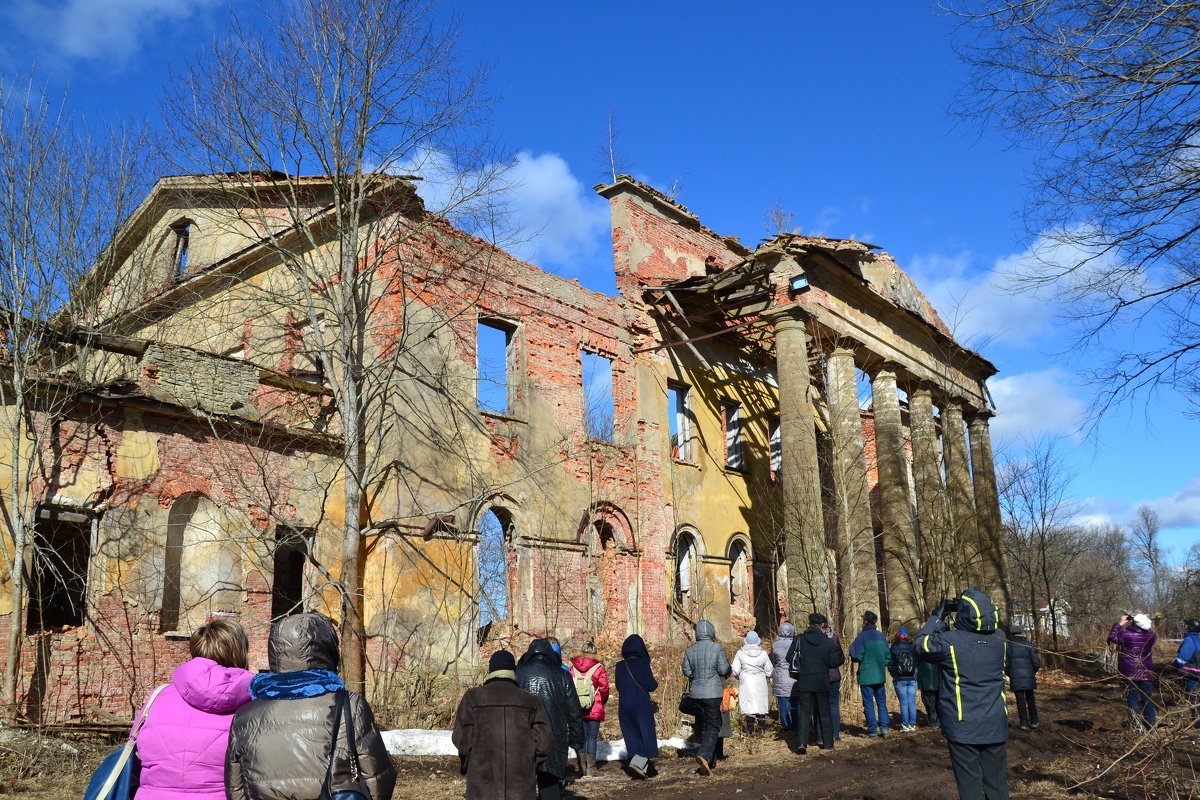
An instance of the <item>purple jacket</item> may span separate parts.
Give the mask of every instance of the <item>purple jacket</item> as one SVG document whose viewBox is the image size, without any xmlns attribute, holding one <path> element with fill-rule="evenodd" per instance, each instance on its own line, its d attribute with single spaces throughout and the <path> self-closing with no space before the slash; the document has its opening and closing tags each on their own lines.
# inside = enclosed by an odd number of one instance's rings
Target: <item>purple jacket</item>
<svg viewBox="0 0 1200 800">
<path fill-rule="evenodd" d="M 225 758 L 234 712 L 250 700 L 248 686 L 253 673 L 247 670 L 223 667 L 207 658 L 195 658 L 180 665 L 174 670 L 171 683 L 157 697 L 138 736 L 137 751 L 142 763 L 140 784 L 134 800 L 224 800 L 226 796 L 224 780 Z"/>
<path fill-rule="evenodd" d="M 1153 630 L 1143 630 L 1132 623 L 1127 629 L 1119 623 L 1114 623 L 1107 641 L 1118 645 L 1118 670 L 1121 675 L 1135 682 L 1152 681 L 1154 678 L 1154 670 L 1152 652 L 1158 636 Z"/>
</svg>

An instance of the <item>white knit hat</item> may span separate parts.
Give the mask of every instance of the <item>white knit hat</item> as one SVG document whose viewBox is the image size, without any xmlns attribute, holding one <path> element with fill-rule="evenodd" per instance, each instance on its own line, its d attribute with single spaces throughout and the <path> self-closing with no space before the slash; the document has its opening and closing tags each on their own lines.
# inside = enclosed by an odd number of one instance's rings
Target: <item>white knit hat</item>
<svg viewBox="0 0 1200 800">
<path fill-rule="evenodd" d="M 1152 621 L 1146 614 L 1137 614 L 1133 616 L 1133 621 L 1140 629 L 1148 631 L 1152 628 Z"/>
</svg>

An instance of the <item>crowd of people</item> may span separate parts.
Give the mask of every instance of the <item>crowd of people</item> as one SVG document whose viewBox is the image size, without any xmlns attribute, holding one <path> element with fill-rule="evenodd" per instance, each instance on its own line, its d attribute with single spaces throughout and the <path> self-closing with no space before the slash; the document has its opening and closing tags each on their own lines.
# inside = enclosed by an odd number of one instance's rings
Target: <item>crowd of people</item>
<svg viewBox="0 0 1200 800">
<path fill-rule="evenodd" d="M 723 738 L 731 735 L 730 710 L 739 704 L 746 734 L 764 732 L 772 695 L 782 729 L 795 732 L 797 753 L 805 754 L 811 741 L 829 751 L 841 737 L 840 689 L 843 669 L 849 669 L 861 691 L 867 736 L 917 730 L 919 691 L 928 725 L 941 727 L 961 798 L 1008 798 L 1006 676 L 1016 699 L 1018 725 L 1023 731 L 1039 727 L 1036 693 L 1040 654 L 1018 626 L 999 631 L 997 609 L 985 592 L 970 589 L 939 604 L 914 637 L 902 626 L 889 642 L 869 610 L 846 655 L 823 613 L 810 613 L 805 631 L 783 622 L 769 648 L 751 631 L 730 662 L 711 622 L 702 619 L 678 669 L 690 680 L 679 710 L 696 717 L 697 773 L 710 776 L 724 758 Z M 330 619 L 316 613 L 288 616 L 273 627 L 268 642 L 269 671 L 257 675 L 248 670 L 248 640 L 239 623 L 219 617 L 197 630 L 188 643 L 192 658 L 175 669 L 171 683 L 149 698 L 134 727 L 141 771 L 135 800 L 175 800 L 178 796 L 238 800 L 344 797 L 390 800 L 397 777 L 366 699 L 347 690 L 339 675 L 338 639 Z M 614 687 L 628 771 L 637 778 L 652 778 L 659 751 L 655 719 L 657 682 L 645 641 L 630 635 L 610 675 L 590 640 L 567 664 L 554 637 L 534 639 L 519 660 L 505 649 L 491 655 L 483 683 L 466 691 L 457 709 L 451 740 L 458 751 L 469 800 L 559 800 L 572 748 L 581 776 L 595 772 L 600 729 Z M 1124 614 L 1110 632 L 1134 725 L 1144 733 L 1157 724 L 1152 653 L 1157 637 L 1150 617 Z M 1200 729 L 1200 619 L 1189 619 L 1175 661 Z M 899 710 L 898 726 L 888 712 L 886 678 L 889 674 Z M 731 676 L 739 680 L 737 689 L 725 685 Z"/>
</svg>

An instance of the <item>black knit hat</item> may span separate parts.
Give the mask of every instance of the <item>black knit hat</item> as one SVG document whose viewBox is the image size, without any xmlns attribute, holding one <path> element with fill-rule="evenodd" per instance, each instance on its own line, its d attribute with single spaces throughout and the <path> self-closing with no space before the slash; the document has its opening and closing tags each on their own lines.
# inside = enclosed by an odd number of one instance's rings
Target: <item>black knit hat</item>
<svg viewBox="0 0 1200 800">
<path fill-rule="evenodd" d="M 516 670 L 516 660 L 512 653 L 505 650 L 499 650 L 492 655 L 489 661 L 489 673 L 504 670 Z"/>
<path fill-rule="evenodd" d="M 864 621 L 870 624 L 875 624 L 878 620 L 878 616 L 875 612 L 871 611 L 865 611 L 862 617 Z"/>
<path fill-rule="evenodd" d="M 808 620 L 810 625 L 816 625 L 818 626 L 827 623 L 827 618 L 823 615 L 817 612 L 809 613 Z"/>
</svg>

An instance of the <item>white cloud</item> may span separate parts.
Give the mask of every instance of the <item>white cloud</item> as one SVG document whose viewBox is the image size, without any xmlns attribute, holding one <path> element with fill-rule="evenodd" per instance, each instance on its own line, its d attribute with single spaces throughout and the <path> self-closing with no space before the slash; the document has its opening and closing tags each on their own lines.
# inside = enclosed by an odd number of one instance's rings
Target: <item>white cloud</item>
<svg viewBox="0 0 1200 800">
<path fill-rule="evenodd" d="M 204 11 L 219 4 L 223 0 L 17 0 L 9 5 L 4 15 L 17 34 L 33 42 L 49 45 L 54 55 L 71 60 L 121 60 L 134 54 L 147 38 L 178 33 L 180 28 Z"/>
<path fill-rule="evenodd" d="M 483 215 L 483 203 L 491 201 L 489 222 L 500 226 L 489 231 L 504 248 L 515 256 L 544 268 L 557 267 L 569 274 L 578 274 L 609 246 L 609 211 L 607 203 L 584 186 L 560 155 L 553 153 L 536 154 L 522 150 L 509 165 L 488 165 L 475 172 L 459 172 L 445 155 L 434 151 L 422 151 L 394 170 L 422 176 L 417 190 L 430 209 L 461 222 L 464 215 Z M 480 203 L 473 199 L 464 206 L 461 197 L 478 198 Z"/>
<path fill-rule="evenodd" d="M 1131 506 L 1134 510 L 1145 504 L 1157 513 L 1163 528 L 1184 528 L 1200 526 L 1200 476 L 1187 482 L 1182 489 L 1170 496 L 1139 501 Z"/>
<path fill-rule="evenodd" d="M 1069 378 L 1056 368 L 996 378 L 988 380 L 988 387 L 996 406 L 997 414 L 991 425 L 993 435 L 1001 445 L 1021 440 L 1032 441 L 1043 435 L 1072 435 L 1078 433 L 1085 403 L 1071 393 Z"/>
</svg>

